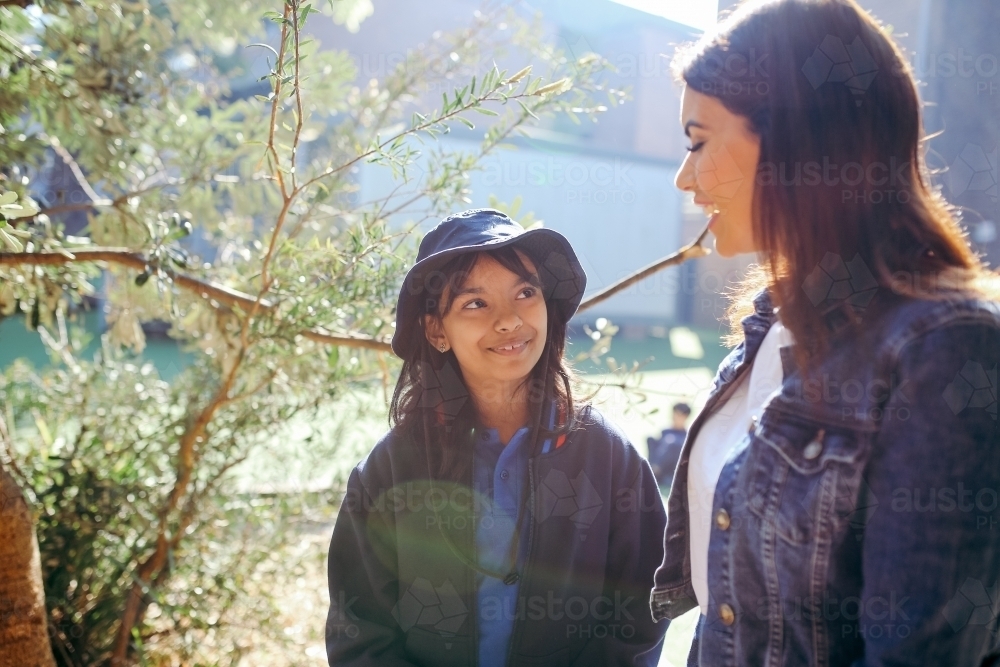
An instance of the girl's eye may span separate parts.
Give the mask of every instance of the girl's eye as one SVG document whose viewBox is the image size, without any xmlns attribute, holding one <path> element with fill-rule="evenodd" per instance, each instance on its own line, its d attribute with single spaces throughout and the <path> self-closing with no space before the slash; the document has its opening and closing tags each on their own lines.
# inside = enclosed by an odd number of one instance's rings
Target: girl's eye
<svg viewBox="0 0 1000 667">
<path fill-rule="evenodd" d="M 533 296 L 537 293 L 537 289 L 533 287 L 529 287 L 522 290 L 518 298 L 529 298 Z"/>
<path fill-rule="evenodd" d="M 485 302 L 479 299 L 475 299 L 466 304 L 463 308 L 466 309 L 477 309 L 485 307 Z"/>
<path fill-rule="evenodd" d="M 685 147 L 685 149 L 689 152 L 696 152 L 701 149 L 705 142 L 703 141 L 699 142 L 693 146 L 689 147 Z"/>
</svg>

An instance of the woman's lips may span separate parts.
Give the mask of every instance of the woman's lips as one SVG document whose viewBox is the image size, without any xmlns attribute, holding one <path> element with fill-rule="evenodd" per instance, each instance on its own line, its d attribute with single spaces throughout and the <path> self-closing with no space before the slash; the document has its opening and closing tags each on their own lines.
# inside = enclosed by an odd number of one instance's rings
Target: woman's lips
<svg viewBox="0 0 1000 667">
<path fill-rule="evenodd" d="M 708 218 L 708 228 L 712 229 L 715 225 L 720 213 L 719 209 L 714 204 L 705 202 L 695 201 L 702 207 L 703 211 Z"/>
</svg>

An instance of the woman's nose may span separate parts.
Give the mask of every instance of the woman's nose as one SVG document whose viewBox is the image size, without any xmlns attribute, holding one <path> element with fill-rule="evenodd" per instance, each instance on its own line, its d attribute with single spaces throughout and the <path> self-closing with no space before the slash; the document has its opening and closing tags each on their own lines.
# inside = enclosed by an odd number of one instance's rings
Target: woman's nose
<svg viewBox="0 0 1000 667">
<path fill-rule="evenodd" d="M 696 180 L 694 176 L 694 169 L 690 152 L 683 161 L 675 177 L 674 183 L 677 188 L 683 191 L 693 191 Z"/>
</svg>

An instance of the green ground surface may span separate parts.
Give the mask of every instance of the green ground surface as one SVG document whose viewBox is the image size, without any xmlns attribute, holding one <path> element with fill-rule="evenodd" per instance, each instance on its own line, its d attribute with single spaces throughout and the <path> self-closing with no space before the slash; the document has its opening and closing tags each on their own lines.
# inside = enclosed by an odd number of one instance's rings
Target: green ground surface
<svg viewBox="0 0 1000 667">
<path fill-rule="evenodd" d="M 674 355 L 668 339 L 649 336 L 641 339 L 630 339 L 620 334 L 612 340 L 611 347 L 606 356 L 614 359 L 617 364 L 629 366 L 634 362 L 638 362 L 644 371 L 654 371 L 704 367 L 716 368 L 730 351 L 720 343 L 720 330 L 692 329 L 700 341 L 705 355 L 699 359 L 686 358 Z M 596 363 L 589 360 L 574 362 L 574 367 L 579 373 L 589 374 L 609 372 L 606 363 L 604 359 Z M 588 351 L 592 343 L 585 338 L 570 339 L 567 348 L 567 356 L 573 359 L 577 353 Z"/>
<path fill-rule="evenodd" d="M 47 366 L 51 361 L 38 333 L 27 329 L 24 316 L 0 317 L 0 369 L 7 368 L 15 359 L 24 358 L 37 368 Z M 147 337 L 147 345 L 141 354 L 137 355 L 137 360 L 153 362 L 162 378 L 169 381 L 191 363 L 194 358 L 192 354 L 183 351 L 178 343 L 172 339 L 158 336 Z M 80 360 L 92 360 L 100 349 L 100 314 L 92 310 L 77 315 L 82 318 L 89 340 L 85 348 L 76 354 Z"/>
</svg>

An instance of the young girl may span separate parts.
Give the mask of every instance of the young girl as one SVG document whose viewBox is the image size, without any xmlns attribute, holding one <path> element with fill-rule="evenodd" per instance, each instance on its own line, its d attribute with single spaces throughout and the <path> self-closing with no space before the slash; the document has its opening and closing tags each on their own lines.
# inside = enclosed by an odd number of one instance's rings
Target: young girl
<svg viewBox="0 0 1000 667">
<path fill-rule="evenodd" d="M 329 556 L 330 611 L 326 631 L 329 665 L 657 665 L 667 623 L 654 624 L 646 602 L 654 571 L 661 558 L 665 511 L 650 467 L 625 438 L 594 409 L 575 405 L 563 356 L 567 323 L 582 298 L 586 277 L 571 247 L 561 234 L 543 229 L 525 231 L 501 212 L 482 208 L 451 216 L 426 235 L 398 296 L 393 350 L 404 361 L 391 406 L 392 429 L 353 471 L 334 531 Z"/>
<path fill-rule="evenodd" d="M 739 343 L 720 368 L 704 408 L 690 427 L 671 488 L 664 560 L 656 574 L 651 603 L 654 618 L 671 618 L 697 607 L 701 613 L 688 664 L 866 666 L 1000 664 L 998 620 L 1000 446 L 996 375 L 1000 352 L 999 278 L 973 253 L 945 202 L 930 187 L 923 156 L 919 95 L 906 61 L 887 35 L 853 0 L 774 0 L 746 3 L 724 24 L 677 60 L 683 84 L 681 123 L 692 144 L 675 182 L 707 210 L 719 255 L 756 254 L 761 267 L 749 274 L 729 313 Z"/>
</svg>

